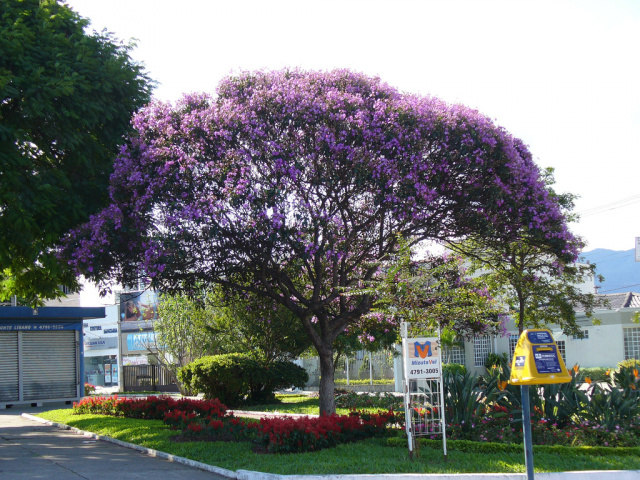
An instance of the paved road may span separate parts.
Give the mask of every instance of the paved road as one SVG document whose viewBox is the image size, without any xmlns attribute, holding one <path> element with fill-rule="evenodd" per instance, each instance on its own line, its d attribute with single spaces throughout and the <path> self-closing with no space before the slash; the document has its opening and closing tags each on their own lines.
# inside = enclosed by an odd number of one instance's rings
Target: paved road
<svg viewBox="0 0 640 480">
<path fill-rule="evenodd" d="M 20 416 L 22 412 L 34 414 L 47 410 L 47 408 L 15 407 L 10 409 L 0 410 L 0 479 L 5 480 L 45 479 L 50 480 L 111 480 L 136 479 L 171 480 L 175 479 L 202 480 L 221 480 L 225 477 L 174 462 L 152 457 L 133 450 L 106 442 L 89 438 L 79 434 L 34 422 Z M 48 408 L 62 408 L 61 404 Z"/>
</svg>

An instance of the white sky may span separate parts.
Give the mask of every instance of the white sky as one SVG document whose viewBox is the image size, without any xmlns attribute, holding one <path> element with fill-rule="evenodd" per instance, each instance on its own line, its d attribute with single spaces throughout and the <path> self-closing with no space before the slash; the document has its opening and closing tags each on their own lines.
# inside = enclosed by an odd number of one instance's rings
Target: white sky
<svg viewBox="0 0 640 480">
<path fill-rule="evenodd" d="M 587 248 L 632 249 L 640 232 L 637 212 L 640 206 L 640 0 L 510 1 L 295 0 L 227 1 L 207 0 L 68 0 L 68 4 L 98 30 L 106 28 L 122 40 L 136 39 L 138 45 L 132 56 L 146 65 L 151 77 L 160 83 L 154 95 L 163 100 L 175 100 L 186 92 L 205 91 L 213 93 L 220 79 L 234 71 L 291 67 L 317 69 L 348 68 L 376 76 L 403 91 L 432 95 L 476 108 L 528 144 L 539 166 L 556 168 L 556 190 L 580 195 L 575 211 L 583 216 L 571 229 L 588 241 Z"/>
</svg>

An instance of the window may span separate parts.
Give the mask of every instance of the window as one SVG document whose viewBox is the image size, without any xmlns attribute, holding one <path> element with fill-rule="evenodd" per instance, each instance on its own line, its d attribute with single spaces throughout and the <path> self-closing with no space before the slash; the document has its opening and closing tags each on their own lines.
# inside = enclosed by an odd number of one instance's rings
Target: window
<svg viewBox="0 0 640 480">
<path fill-rule="evenodd" d="M 589 334 L 588 330 L 582 330 L 577 334 L 573 335 L 572 338 L 574 340 L 578 340 L 587 339 L 589 338 Z"/>
<path fill-rule="evenodd" d="M 563 340 L 557 340 L 556 342 L 558 349 L 559 352 L 566 366 L 567 361 L 566 358 L 566 352 L 565 341 Z"/>
<path fill-rule="evenodd" d="M 58 287 L 61 292 L 65 295 L 71 295 L 77 293 L 76 291 L 69 287 L 63 285 L 59 285 Z"/>
<path fill-rule="evenodd" d="M 443 363 L 451 363 L 465 365 L 465 353 L 463 344 L 456 344 L 452 346 L 444 346 L 442 353 Z"/>
<path fill-rule="evenodd" d="M 483 336 L 479 337 L 474 337 L 474 367 L 482 367 L 485 365 L 488 354 L 492 352 L 491 343 L 491 338 L 488 336 Z"/>
<path fill-rule="evenodd" d="M 640 359 L 640 327 L 634 327 L 630 328 L 623 328 L 624 348 L 624 356 L 625 360 L 632 359 Z"/>
<path fill-rule="evenodd" d="M 514 355 L 515 348 L 519 339 L 519 335 L 510 335 L 509 338 L 509 353 L 510 363 L 513 359 L 513 355 Z"/>
</svg>

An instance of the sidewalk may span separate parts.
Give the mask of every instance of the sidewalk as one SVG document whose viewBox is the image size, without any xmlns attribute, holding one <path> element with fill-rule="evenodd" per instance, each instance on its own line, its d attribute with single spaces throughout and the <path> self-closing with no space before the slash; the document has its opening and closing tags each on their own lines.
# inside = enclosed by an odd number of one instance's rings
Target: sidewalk
<svg viewBox="0 0 640 480">
<path fill-rule="evenodd" d="M 296 475 L 279 475 L 239 470 L 235 472 L 225 470 L 111 439 L 98 437 L 90 433 L 59 429 L 55 426 L 43 424 L 43 420 L 32 416 L 45 410 L 70 407 L 66 405 L 49 404 L 43 407 L 0 410 L 0 478 L 10 480 L 42 479 L 71 480 L 129 480 L 171 480 L 175 479 L 212 480 L 234 479 L 243 480 L 404 480 L 526 480 L 526 474 L 391 474 L 369 475 L 305 475 L 304 471 Z M 595 471 L 583 472 L 538 473 L 534 477 L 538 480 L 640 480 L 640 471 Z"/>
<path fill-rule="evenodd" d="M 176 462 L 172 462 L 111 443 L 98 440 L 37 422 L 21 416 L 23 411 L 32 415 L 54 408 L 65 408 L 64 404 L 56 405 L 49 404 L 43 407 L 0 410 L 0 478 L 4 480 L 50 479 L 59 480 L 126 480 L 130 479 L 169 480 L 222 480 L 226 478 L 216 474 L 198 469 Z"/>
</svg>

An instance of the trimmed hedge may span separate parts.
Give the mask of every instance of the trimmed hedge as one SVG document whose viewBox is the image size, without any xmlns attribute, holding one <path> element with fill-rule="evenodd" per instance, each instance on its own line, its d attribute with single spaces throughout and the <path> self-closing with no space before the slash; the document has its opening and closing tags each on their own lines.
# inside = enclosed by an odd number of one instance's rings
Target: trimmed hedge
<svg viewBox="0 0 640 480">
<path fill-rule="evenodd" d="M 607 456 L 613 454 L 623 456 L 640 456 L 640 447 L 617 447 L 595 446 L 573 446 L 551 445 L 533 445 L 533 449 L 534 453 L 547 453 L 560 455 L 574 455 L 578 454 Z M 470 453 L 521 453 L 523 448 L 522 443 L 506 443 L 482 442 L 467 440 L 455 440 L 447 439 L 447 447 L 459 451 Z M 437 449 L 442 449 L 442 441 L 425 438 L 418 438 L 418 442 L 422 445 Z M 386 442 L 389 446 L 407 446 L 407 436 L 396 436 L 387 439 Z"/>
<path fill-rule="evenodd" d="M 246 354 L 233 353 L 229 354 L 203 357 L 187 365 L 179 370 L 178 375 L 180 381 L 193 392 L 203 393 L 206 398 L 216 398 L 229 407 L 235 407 L 246 401 L 255 402 L 263 402 L 274 399 L 275 390 L 293 386 L 303 388 L 308 380 L 308 375 L 304 369 L 290 362 L 283 361 L 275 362 L 269 364 L 258 361 Z"/>
</svg>

